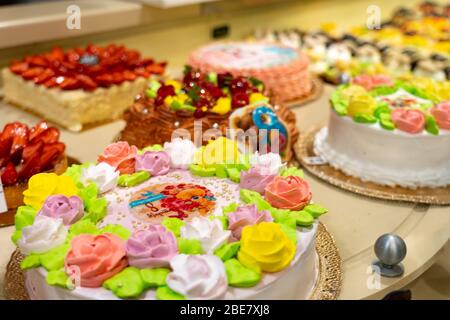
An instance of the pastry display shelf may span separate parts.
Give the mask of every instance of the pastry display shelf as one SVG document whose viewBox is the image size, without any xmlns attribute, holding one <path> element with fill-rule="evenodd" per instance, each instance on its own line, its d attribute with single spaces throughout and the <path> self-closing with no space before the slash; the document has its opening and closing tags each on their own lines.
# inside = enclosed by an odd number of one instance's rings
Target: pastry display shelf
<svg viewBox="0 0 450 320">
<path fill-rule="evenodd" d="M 436 261 L 438 254 L 449 239 L 450 221 L 449 206 L 437 207 L 371 199 L 339 189 L 306 174 L 317 202 L 325 205 L 331 213 L 322 217 L 322 221 L 333 236 L 339 249 L 342 261 L 343 282 L 339 299 L 380 299 L 388 293 L 406 286 L 422 274 Z M 61 129 L 61 139 L 67 144 L 67 154 L 81 161 L 95 161 L 95 155 L 100 153 L 103 148 L 114 139 L 124 126 L 124 121 L 118 121 L 89 129 L 79 133 L 73 133 Z M 373 274 L 370 265 L 376 259 L 373 250 L 373 244 L 381 234 L 392 232 L 402 236 L 408 247 L 408 253 L 403 263 L 406 273 L 400 278 L 380 278 Z M 300 130 L 307 130 L 312 126 L 325 124 L 330 109 L 327 98 L 332 90 L 331 86 L 325 85 L 323 96 L 316 101 L 293 110 L 296 114 Z M 14 227 L 0 228 L 0 287 L 1 287 L 7 262 L 15 248 L 9 240 Z M 19 120 L 29 124 L 36 122 L 38 118 L 0 101 L 0 128 L 9 121 Z"/>
</svg>

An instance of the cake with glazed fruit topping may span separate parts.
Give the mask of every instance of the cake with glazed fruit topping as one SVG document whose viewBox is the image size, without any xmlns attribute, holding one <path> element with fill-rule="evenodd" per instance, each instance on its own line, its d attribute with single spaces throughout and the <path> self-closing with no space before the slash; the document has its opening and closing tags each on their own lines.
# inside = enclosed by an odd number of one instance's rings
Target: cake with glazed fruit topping
<svg viewBox="0 0 450 320">
<path fill-rule="evenodd" d="M 89 45 L 85 48 L 76 48 L 65 51 L 57 47 L 48 52 L 26 57 L 19 61 L 13 61 L 9 68 L 3 69 L 4 96 L 5 100 L 19 106 L 48 120 L 74 131 L 80 131 L 85 125 L 113 120 L 122 116 L 124 110 L 132 103 L 135 96 L 145 88 L 148 78 L 153 75 L 159 75 L 163 73 L 165 68 L 165 63 L 158 63 L 151 59 L 141 57 L 138 51 L 112 44 L 104 47 Z"/>
<path fill-rule="evenodd" d="M 63 173 L 67 168 L 67 159 L 65 155 L 65 144 L 59 141 L 59 131 L 57 128 L 48 126 L 47 122 L 41 121 L 31 128 L 24 124 L 19 122 L 7 123 L 0 134 L 0 182 L 3 186 L 7 208 L 12 211 L 23 204 L 23 192 L 27 187 L 28 180 L 34 175 L 40 172 L 46 172 Z"/>
<path fill-rule="evenodd" d="M 26 256 L 20 266 L 25 272 L 27 290 L 31 299 L 278 299 L 307 299 L 314 289 L 318 276 L 315 236 L 317 231 L 317 218 L 326 212 L 325 208 L 311 202 L 311 190 L 300 169 L 286 167 L 278 154 L 243 154 L 238 151 L 237 142 L 221 137 L 198 149 L 191 141 L 178 138 L 161 146 L 156 145 L 139 150 L 125 142 L 117 142 L 107 147 L 97 162 L 71 166 L 62 176 L 39 174 L 32 177 L 25 195 L 25 206 L 19 207 L 13 240 Z"/>
<path fill-rule="evenodd" d="M 298 138 L 295 115 L 287 108 L 273 100 L 269 103 L 269 98 L 263 94 L 267 91 L 264 84 L 258 79 L 239 76 L 235 77 L 228 73 L 202 73 L 192 67 L 186 66 L 182 80 L 153 81 L 149 83 L 148 89 L 138 97 L 132 107 L 125 112 L 126 126 L 120 135 L 120 139 L 141 148 L 153 144 L 161 144 L 172 139 L 174 132 L 179 130 L 188 131 L 191 140 L 195 141 L 195 124 L 198 123 L 203 134 L 208 130 L 220 130 L 221 134 L 226 135 L 228 129 L 241 130 L 245 131 L 251 129 L 258 133 L 262 130 L 278 130 L 279 150 L 284 160 L 289 161 L 293 156 L 292 148 Z M 267 146 L 277 137 L 268 135 Z M 201 141 L 206 143 L 208 139 Z"/>
<path fill-rule="evenodd" d="M 222 73 L 228 72 L 235 76 L 240 76 L 253 77 L 262 80 L 271 93 L 278 96 L 284 102 L 293 101 L 308 97 L 312 92 L 313 87 L 311 75 L 309 71 L 309 61 L 307 56 L 294 48 L 277 44 L 272 44 L 260 42 L 229 42 L 225 43 L 214 43 L 200 48 L 191 53 L 188 59 L 188 63 L 194 67 L 205 73 L 209 72 Z"/>
<path fill-rule="evenodd" d="M 350 85 L 342 85 L 332 94 L 331 101 L 332 108 L 328 126 L 322 129 L 315 137 L 314 148 L 315 153 L 321 156 L 332 166 L 351 176 L 383 185 L 411 188 L 430 187 L 444 187 L 450 185 L 450 105 L 449 82 L 438 82 L 425 78 L 405 79 L 394 81 L 389 76 L 360 76 L 355 78 Z"/>
</svg>

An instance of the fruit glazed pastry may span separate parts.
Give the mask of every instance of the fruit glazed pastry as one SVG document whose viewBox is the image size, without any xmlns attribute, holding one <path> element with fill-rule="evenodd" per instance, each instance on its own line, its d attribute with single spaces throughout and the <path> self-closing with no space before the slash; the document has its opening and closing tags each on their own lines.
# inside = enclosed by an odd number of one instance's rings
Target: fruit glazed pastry
<svg viewBox="0 0 450 320">
<path fill-rule="evenodd" d="M 166 62 L 156 62 L 152 59 L 142 57 L 138 51 L 112 44 L 104 47 L 89 45 L 85 48 L 76 48 L 65 51 L 57 47 L 49 52 L 26 57 L 19 61 L 13 61 L 8 68 L 3 69 L 4 96 L 5 100 L 10 102 L 72 131 L 80 131 L 85 125 L 105 122 L 120 118 L 127 107 L 132 103 L 135 96 L 144 89 L 149 78 L 153 75 L 160 75 L 164 73 Z"/>
<path fill-rule="evenodd" d="M 196 136 L 196 123 L 200 125 L 201 133 L 219 129 L 221 134 L 227 134 L 228 128 L 245 130 L 253 129 L 258 136 L 262 129 L 269 133 L 265 138 L 260 138 L 266 141 L 265 147 L 270 147 L 275 136 L 270 134 L 278 132 L 278 148 L 284 160 L 289 161 L 293 156 L 292 148 L 298 138 L 295 116 L 289 109 L 273 100 L 271 105 L 269 99 L 264 93 L 266 92 L 264 84 L 255 78 L 238 76 L 233 76 L 228 73 L 202 73 L 192 67 L 186 66 L 182 80 L 151 81 L 147 90 L 140 95 L 132 106 L 125 114 L 126 126 L 121 133 L 121 139 L 141 148 L 153 144 L 162 144 L 167 141 L 171 141 L 174 132 L 182 129 L 189 133 L 189 139 L 194 140 Z M 209 140 L 205 139 L 203 145 Z"/>
<path fill-rule="evenodd" d="M 48 126 L 47 122 L 41 121 L 31 128 L 24 124 L 19 122 L 7 123 L 0 135 L 0 178 L 3 185 L 8 210 L 13 210 L 22 205 L 23 205 L 23 191 L 27 189 L 28 181 L 32 176 L 41 172 L 45 172 L 55 175 L 64 172 L 67 167 L 67 159 L 65 155 L 65 144 L 59 141 L 59 131 L 57 128 Z"/>
</svg>

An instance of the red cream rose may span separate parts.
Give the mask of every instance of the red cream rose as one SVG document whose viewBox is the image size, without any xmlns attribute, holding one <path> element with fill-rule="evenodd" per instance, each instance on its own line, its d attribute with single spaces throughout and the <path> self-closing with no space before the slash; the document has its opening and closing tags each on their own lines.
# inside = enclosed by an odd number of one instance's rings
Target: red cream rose
<svg viewBox="0 0 450 320">
<path fill-rule="evenodd" d="M 431 109 L 431 113 L 435 118 L 440 128 L 448 130 L 450 130 L 450 101 L 446 101 L 439 104 L 433 108 Z"/>
<path fill-rule="evenodd" d="M 109 233 L 99 235 L 83 234 L 73 238 L 71 242 L 71 248 L 65 259 L 65 269 L 67 274 L 78 276 L 81 287 L 92 287 L 90 288 L 100 287 L 102 283 L 124 269 L 128 264 L 126 256 L 125 242 L 119 237 Z"/>
<path fill-rule="evenodd" d="M 297 176 L 289 176 L 285 177 L 277 176 L 265 187 L 265 198 L 273 207 L 282 209 L 297 210 L 303 209 L 309 202 L 312 196 L 309 185 L 306 181 Z"/>
<path fill-rule="evenodd" d="M 420 110 L 410 109 L 396 108 L 398 109 L 393 110 L 391 116 L 394 123 L 399 130 L 413 134 L 419 133 L 424 129 L 425 123 L 425 115 Z"/>
<path fill-rule="evenodd" d="M 130 146 L 127 142 L 119 141 L 119 142 L 111 144 L 104 149 L 103 154 L 98 157 L 98 162 L 105 162 L 113 167 L 122 174 L 130 174 L 134 173 L 135 169 L 135 157 L 137 153 L 137 148 L 134 146 Z"/>
</svg>

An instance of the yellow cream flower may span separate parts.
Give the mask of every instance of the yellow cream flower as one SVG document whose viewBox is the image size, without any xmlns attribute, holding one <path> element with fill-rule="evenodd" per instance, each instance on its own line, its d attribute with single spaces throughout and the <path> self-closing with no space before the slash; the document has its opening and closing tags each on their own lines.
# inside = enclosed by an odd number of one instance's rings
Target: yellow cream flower
<svg viewBox="0 0 450 320">
<path fill-rule="evenodd" d="M 258 102 L 268 102 L 269 100 L 269 98 L 260 93 L 256 92 L 251 94 L 250 93 L 249 100 L 250 104 L 252 104 Z"/>
<path fill-rule="evenodd" d="M 180 91 L 182 88 L 182 84 L 179 82 L 175 80 L 166 80 L 164 84 L 167 85 L 172 85 L 174 87 L 175 91 L 176 92 Z"/>
<path fill-rule="evenodd" d="M 294 244 L 285 234 L 282 230 L 279 224 L 271 222 L 262 222 L 258 224 L 246 226 L 242 231 L 240 249 L 237 256 L 239 261 L 245 266 L 252 269 L 267 272 L 277 272 L 282 270 L 288 266 L 294 257 L 296 249 Z"/>
<path fill-rule="evenodd" d="M 78 191 L 72 179 L 68 176 L 59 176 L 54 173 L 42 173 L 32 176 L 29 180 L 28 185 L 28 189 L 23 193 L 24 197 L 24 203 L 32 207 L 37 210 L 40 210 L 44 202 L 48 196 L 58 194 L 64 195 L 69 197 L 75 195 L 77 195 Z"/>
<path fill-rule="evenodd" d="M 214 106 L 211 110 L 211 112 L 218 113 L 216 114 L 224 115 L 230 112 L 231 110 L 231 99 L 228 97 L 223 97 L 219 98 Z"/>
<path fill-rule="evenodd" d="M 212 166 L 216 164 L 237 163 L 239 162 L 240 155 L 238 149 L 237 143 L 229 139 L 222 137 L 220 137 L 217 139 L 209 142 L 207 146 L 203 147 L 196 152 L 194 159 L 196 163 L 204 167 Z"/>
<path fill-rule="evenodd" d="M 348 110 L 348 115 L 352 117 L 358 114 L 365 114 L 372 115 L 374 111 L 376 108 L 376 102 L 374 98 L 365 92 L 364 94 L 362 94 L 354 95 L 350 97 L 347 110 Z"/>
</svg>

